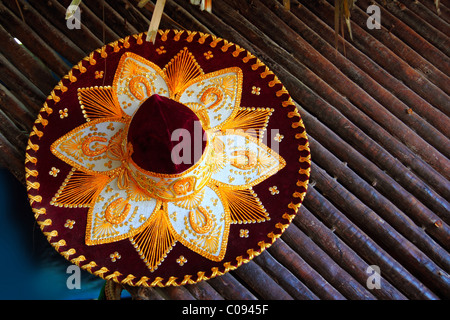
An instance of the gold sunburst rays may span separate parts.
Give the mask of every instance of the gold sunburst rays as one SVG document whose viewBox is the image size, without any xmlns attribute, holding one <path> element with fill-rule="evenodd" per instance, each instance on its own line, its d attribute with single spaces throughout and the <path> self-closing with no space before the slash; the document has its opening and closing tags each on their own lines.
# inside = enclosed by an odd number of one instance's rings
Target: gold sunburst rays
<svg viewBox="0 0 450 320">
<path fill-rule="evenodd" d="M 114 93 L 113 89 L 109 86 L 103 87 L 78 88 L 78 97 L 83 114 L 87 121 L 100 118 L 121 118 L 123 114 L 122 110 Z"/>
<path fill-rule="evenodd" d="M 222 131 L 232 130 L 243 130 L 247 134 L 257 139 L 257 140 L 261 140 L 269 121 L 269 119 L 275 109 L 267 108 L 254 108 L 240 107 L 236 113 L 235 117 L 231 118 L 224 123 L 221 128 Z"/>
<path fill-rule="evenodd" d="M 225 200 L 225 203 L 228 205 L 230 213 L 231 223 L 249 223 L 262 222 L 270 220 L 269 215 L 254 191 L 251 189 L 232 189 L 224 187 L 218 190 Z"/>
<path fill-rule="evenodd" d="M 151 272 L 155 271 L 165 258 L 176 242 L 170 223 L 168 220 L 166 210 L 160 209 L 153 214 L 148 223 L 148 226 L 141 232 L 132 238 L 130 240 L 145 263 Z"/>
<path fill-rule="evenodd" d="M 202 69 L 196 61 L 194 57 L 191 52 L 189 52 L 187 48 L 184 48 L 169 62 L 163 70 L 167 78 L 167 84 L 169 88 L 171 93 L 170 98 L 177 100 L 176 97 L 189 81 L 196 78 L 204 73 Z"/>
<path fill-rule="evenodd" d="M 91 174 L 79 171 L 73 168 L 66 178 L 58 191 L 52 199 L 53 200 L 49 203 L 55 206 L 75 208 L 78 207 L 89 207 L 93 201 L 95 201 L 103 188 L 107 185 L 111 178 L 105 175 L 99 174 Z"/>
</svg>

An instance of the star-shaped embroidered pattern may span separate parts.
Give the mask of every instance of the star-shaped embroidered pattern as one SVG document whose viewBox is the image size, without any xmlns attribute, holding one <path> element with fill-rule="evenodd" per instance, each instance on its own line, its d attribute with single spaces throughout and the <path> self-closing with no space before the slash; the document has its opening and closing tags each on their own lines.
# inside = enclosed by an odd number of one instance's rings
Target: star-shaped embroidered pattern
<svg viewBox="0 0 450 320">
<path fill-rule="evenodd" d="M 236 66 L 205 74 L 192 53 L 185 47 L 162 68 L 138 55 L 130 52 L 124 53 L 120 60 L 111 86 L 78 88 L 78 99 L 86 122 L 55 141 L 51 147 L 52 153 L 73 168 L 53 198 L 52 205 L 73 208 L 89 207 L 85 239 L 86 244 L 92 246 L 129 239 L 150 271 L 156 270 L 172 248 L 178 242 L 204 257 L 214 261 L 221 261 L 225 255 L 230 223 L 251 223 L 268 221 L 270 217 L 252 187 L 281 170 L 286 164 L 282 157 L 262 143 L 262 137 L 273 110 L 269 108 L 247 108 L 240 105 L 243 77 L 242 71 Z M 200 160 L 189 169 L 181 173 L 171 175 L 146 172 L 137 167 L 130 159 L 132 151 L 127 141 L 127 132 L 134 115 L 144 101 L 156 93 L 178 102 L 189 108 L 198 118 L 207 137 L 207 145 Z"/>
</svg>

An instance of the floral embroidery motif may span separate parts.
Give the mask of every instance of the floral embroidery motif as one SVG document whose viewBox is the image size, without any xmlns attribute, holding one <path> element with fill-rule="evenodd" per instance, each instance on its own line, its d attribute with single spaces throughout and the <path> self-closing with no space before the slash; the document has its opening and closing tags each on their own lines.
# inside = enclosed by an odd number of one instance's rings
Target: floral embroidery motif
<svg viewBox="0 0 450 320">
<path fill-rule="evenodd" d="M 239 236 L 242 238 L 248 238 L 249 236 L 249 230 L 247 229 L 240 229 Z"/>
<path fill-rule="evenodd" d="M 131 52 L 124 53 L 119 62 L 112 86 L 83 88 L 77 89 L 80 106 L 87 122 L 74 129 L 54 142 L 51 147 L 51 153 L 74 168 L 53 198 L 52 205 L 70 207 L 89 207 L 85 240 L 91 246 L 129 239 L 150 271 L 156 270 L 164 261 L 167 255 L 178 242 L 202 256 L 213 261 L 221 261 L 226 253 L 230 223 L 252 223 L 268 221 L 270 217 L 252 187 L 281 170 L 286 164 L 283 158 L 260 141 L 273 110 L 269 108 L 245 108 L 240 105 L 242 91 L 243 73 L 237 66 L 205 74 L 192 53 L 185 47 L 163 68 Z M 127 133 L 131 118 L 142 102 L 153 94 L 159 94 L 179 102 L 190 108 L 198 117 L 206 134 L 208 143 L 200 160 L 189 169 L 178 175 L 166 175 L 144 172 L 129 160 L 133 149 L 127 144 Z M 182 255 L 176 260 L 180 266 L 188 261 Z M 121 256 L 115 252 L 109 256 L 114 263 Z M 246 238 L 249 232 L 242 229 L 241 235 Z"/>
<path fill-rule="evenodd" d="M 260 95 L 261 89 L 262 88 L 254 86 L 252 87 L 252 91 L 251 93 L 255 95 Z"/>
<path fill-rule="evenodd" d="M 104 74 L 104 71 L 95 71 L 95 76 L 94 74 L 95 79 L 99 79 L 103 78 Z"/>
<path fill-rule="evenodd" d="M 274 195 L 279 194 L 279 189 L 278 191 L 277 186 L 271 186 L 273 187 L 269 187 L 269 190 L 273 196 Z"/>
<path fill-rule="evenodd" d="M 277 133 L 274 138 L 275 141 L 280 142 L 281 142 L 284 137 L 284 136 L 278 133 Z"/>
<path fill-rule="evenodd" d="M 204 55 L 206 60 L 208 60 L 214 57 L 214 56 L 211 51 L 207 51 L 209 52 L 205 52 Z"/>
<path fill-rule="evenodd" d="M 62 109 L 64 110 L 59 110 L 60 118 L 63 119 L 67 117 L 68 117 L 68 109 L 66 108 Z"/>
<path fill-rule="evenodd" d="M 163 54 L 167 52 L 164 47 L 165 46 L 160 46 L 160 47 L 156 49 L 156 51 L 159 55 Z"/>
<path fill-rule="evenodd" d="M 111 254 L 110 253 L 110 258 L 112 262 L 116 262 L 119 259 L 121 259 L 121 256 L 117 251 L 115 252 Z"/>
<path fill-rule="evenodd" d="M 187 263 L 188 260 L 182 255 L 180 257 L 176 259 L 176 262 L 180 265 L 178 266 L 182 266 L 186 263 Z"/>
<path fill-rule="evenodd" d="M 60 170 L 54 167 L 53 166 L 49 172 L 49 176 L 50 175 L 54 177 L 58 177 L 57 176 L 60 171 Z"/>
<path fill-rule="evenodd" d="M 64 227 L 69 229 L 73 229 L 73 227 L 75 223 L 75 221 L 73 220 L 67 219 L 64 225 Z"/>
</svg>

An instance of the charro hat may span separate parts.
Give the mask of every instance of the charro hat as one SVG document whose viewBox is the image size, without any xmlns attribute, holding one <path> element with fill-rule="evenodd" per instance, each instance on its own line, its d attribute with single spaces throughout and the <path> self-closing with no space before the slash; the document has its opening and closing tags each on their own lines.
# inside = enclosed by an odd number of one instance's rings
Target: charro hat
<svg viewBox="0 0 450 320">
<path fill-rule="evenodd" d="M 136 286 L 162 286 L 190 284 L 217 276 L 236 268 L 259 254 L 276 240 L 288 226 L 297 212 L 305 195 L 310 171 L 310 152 L 305 129 L 296 107 L 280 80 L 254 55 L 235 44 L 212 35 L 191 31 L 160 30 L 154 44 L 145 40 L 145 34 L 138 34 L 121 39 L 96 50 L 79 62 L 56 86 L 41 109 L 29 138 L 26 157 L 26 177 L 30 203 L 38 224 L 51 245 L 64 257 L 81 268 L 105 279 Z"/>
</svg>

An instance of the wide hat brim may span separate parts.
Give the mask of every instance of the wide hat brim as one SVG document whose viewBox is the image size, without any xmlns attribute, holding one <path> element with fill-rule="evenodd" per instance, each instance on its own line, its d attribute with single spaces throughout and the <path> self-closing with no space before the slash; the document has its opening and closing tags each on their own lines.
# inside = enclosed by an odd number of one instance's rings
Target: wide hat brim
<svg viewBox="0 0 450 320">
<path fill-rule="evenodd" d="M 271 245 L 288 227 L 298 210 L 306 193 L 310 170 L 310 151 L 305 129 L 296 107 L 282 83 L 260 60 L 246 50 L 226 40 L 199 32 L 160 30 L 155 43 L 146 42 L 144 33 L 126 37 L 94 51 L 71 69 L 50 94 L 39 114 L 29 138 L 25 163 L 27 186 L 31 206 L 38 224 L 51 245 L 68 260 L 86 270 L 105 279 L 136 286 L 161 286 L 191 284 L 223 274 L 249 261 Z M 184 104 L 197 114 L 203 125 L 223 154 L 222 160 L 215 160 L 205 166 L 210 169 L 207 174 L 198 168 L 174 177 L 159 175 L 149 179 L 126 160 L 123 138 L 134 112 L 145 99 L 152 94 L 160 94 Z M 232 157 L 244 156 L 247 161 L 239 165 Z M 183 195 L 178 199 L 172 200 L 172 195 Z M 261 156 L 252 160 L 255 153 Z"/>
</svg>

